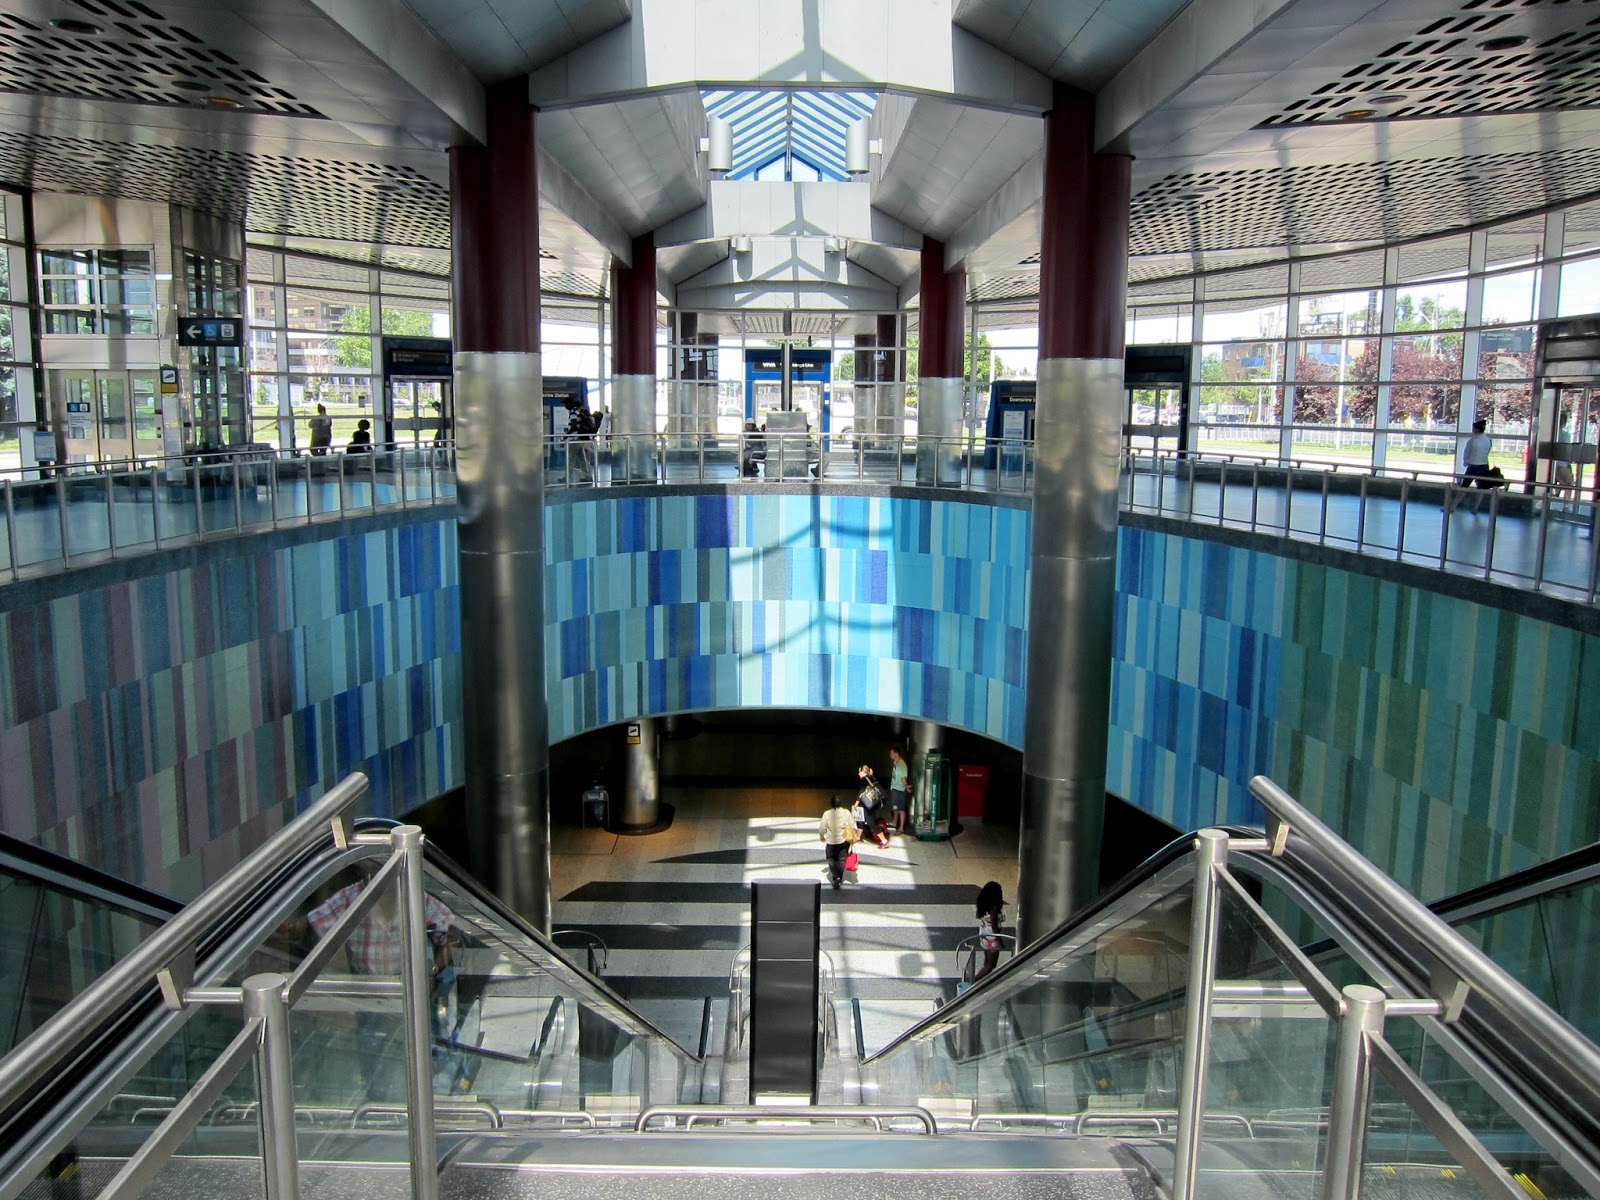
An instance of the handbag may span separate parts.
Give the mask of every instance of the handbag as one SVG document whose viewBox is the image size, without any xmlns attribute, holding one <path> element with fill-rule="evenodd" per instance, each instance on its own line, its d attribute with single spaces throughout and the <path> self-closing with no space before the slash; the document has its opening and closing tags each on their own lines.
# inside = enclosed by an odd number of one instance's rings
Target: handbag
<svg viewBox="0 0 1600 1200">
<path fill-rule="evenodd" d="M 859 861 L 857 852 L 852 849 L 845 854 L 843 869 L 848 872 L 853 872 L 857 870 Z"/>
</svg>

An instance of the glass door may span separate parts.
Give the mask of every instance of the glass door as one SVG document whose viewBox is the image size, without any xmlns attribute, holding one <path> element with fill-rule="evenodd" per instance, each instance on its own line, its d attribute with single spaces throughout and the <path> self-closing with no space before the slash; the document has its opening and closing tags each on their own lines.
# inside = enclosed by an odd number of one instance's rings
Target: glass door
<svg viewBox="0 0 1600 1200">
<path fill-rule="evenodd" d="M 142 459 L 157 457 L 163 453 L 162 415 L 158 387 L 158 373 L 153 371 L 132 371 L 127 374 L 131 403 L 133 456 Z M 174 396 L 169 419 L 178 421 L 178 405 Z"/>
<path fill-rule="evenodd" d="M 71 463 L 97 462 L 100 457 L 100 426 L 96 415 L 97 403 L 95 372 L 87 370 L 51 370 L 48 374 L 48 385 L 54 417 L 64 427 L 66 462 Z"/>
<path fill-rule="evenodd" d="M 1169 453 L 1180 449 L 1181 388 L 1175 385 L 1154 385 L 1126 389 L 1127 404 L 1124 425 L 1124 452 L 1145 455 L 1157 452 Z"/>
<path fill-rule="evenodd" d="M 393 427 L 396 443 L 413 448 L 430 448 L 450 439 L 449 385 L 443 380 L 424 378 L 392 377 L 390 381 Z"/>
<path fill-rule="evenodd" d="M 98 399 L 99 443 L 99 458 L 104 461 L 128 460 L 133 457 L 132 434 L 130 417 L 127 374 L 119 372 L 98 372 L 96 380 Z"/>
</svg>

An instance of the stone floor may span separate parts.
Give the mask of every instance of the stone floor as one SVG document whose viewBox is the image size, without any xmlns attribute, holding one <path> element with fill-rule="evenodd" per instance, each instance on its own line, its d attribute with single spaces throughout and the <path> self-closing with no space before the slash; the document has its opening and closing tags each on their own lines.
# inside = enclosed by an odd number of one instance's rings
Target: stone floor
<svg viewBox="0 0 1600 1200">
<path fill-rule="evenodd" d="M 827 788 L 667 788 L 662 798 L 677 810 L 670 829 L 648 836 L 620 836 L 597 829 L 559 828 L 552 832 L 552 888 L 555 928 L 582 928 L 598 934 L 610 948 L 606 979 L 656 1024 L 693 1049 L 705 996 L 726 997 L 734 959 L 749 942 L 750 883 L 769 879 L 823 880 L 823 854 L 816 827 L 830 795 Z M 955 994 L 956 946 L 975 932 L 974 903 L 979 886 L 993 878 L 1011 898 L 1016 884 L 1016 830 L 968 822 L 955 837 L 939 842 L 896 836 L 884 850 L 869 845 L 861 854 L 858 875 L 841 890 L 822 889 L 822 946 L 832 963 L 841 1019 L 852 998 L 860 999 L 869 1053 L 931 1009 L 935 999 Z"/>
</svg>

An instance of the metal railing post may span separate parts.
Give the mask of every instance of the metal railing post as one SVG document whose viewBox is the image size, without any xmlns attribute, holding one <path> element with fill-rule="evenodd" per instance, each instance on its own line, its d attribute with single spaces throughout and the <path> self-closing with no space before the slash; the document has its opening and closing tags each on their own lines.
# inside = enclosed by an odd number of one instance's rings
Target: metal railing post
<svg viewBox="0 0 1600 1200">
<path fill-rule="evenodd" d="M 276 972 L 250 976 L 242 985 L 243 1010 L 246 1018 L 260 1018 L 264 1025 L 257 1057 L 257 1070 L 260 1098 L 259 1111 L 266 1200 L 298 1200 L 298 1154 L 294 1089 L 292 1071 L 292 1046 L 287 999 L 288 978 Z"/>
<path fill-rule="evenodd" d="M 1365 522 L 1367 511 L 1369 474 L 1363 473 L 1360 477 L 1359 490 L 1358 523 L 1356 546 L 1357 553 L 1363 552 L 1365 543 Z"/>
<path fill-rule="evenodd" d="M 401 891 L 401 933 L 405 950 L 402 979 L 407 1077 L 407 1101 L 412 1193 L 415 1200 L 438 1200 L 438 1186 L 433 1102 L 432 1041 L 432 984 L 423 872 L 423 832 L 419 826 L 405 825 L 390 831 L 392 849 L 402 860 L 398 887 Z"/>
<path fill-rule="evenodd" d="M 154 547 L 159 548 L 161 544 L 161 534 L 160 513 L 161 509 L 160 490 L 162 468 L 158 466 L 152 466 L 151 471 L 150 490 L 152 501 L 152 531 Z"/>
<path fill-rule="evenodd" d="M 1156 471 L 1157 480 L 1156 485 L 1156 499 L 1155 510 L 1157 514 L 1162 514 L 1164 510 L 1164 494 L 1165 466 L 1166 460 L 1158 454 L 1153 456 L 1153 460 Z"/>
<path fill-rule="evenodd" d="M 8 562 L 13 580 L 17 577 L 19 566 L 17 559 L 17 542 L 16 521 L 13 488 L 13 481 L 7 479 L 4 483 L 4 500 L 8 553 Z"/>
<path fill-rule="evenodd" d="M 1366 984 L 1347 985 L 1342 992 L 1343 1007 L 1333 1071 L 1321 1200 L 1357 1200 L 1364 1161 L 1371 1092 L 1371 1061 L 1368 1038 L 1383 1031 L 1386 997 L 1382 991 Z"/>
<path fill-rule="evenodd" d="M 242 518 L 242 502 L 239 459 L 236 455 L 232 460 L 233 491 L 234 529 L 242 531 L 243 527 Z"/>
<path fill-rule="evenodd" d="M 202 459 L 198 456 L 193 466 L 193 482 L 194 506 L 196 525 L 195 535 L 197 539 L 204 534 L 202 492 Z"/>
<path fill-rule="evenodd" d="M 1482 577 L 1486 580 L 1492 579 L 1495 547 L 1498 524 L 1498 498 L 1500 494 L 1499 489 L 1493 489 L 1490 493 L 1489 527 L 1485 551 L 1484 573 Z"/>
<path fill-rule="evenodd" d="M 345 477 L 344 464 L 346 456 L 341 453 L 338 457 L 338 476 L 337 483 L 339 510 L 341 518 L 345 515 L 346 506 L 345 491 Z"/>
<path fill-rule="evenodd" d="M 1401 480 L 1400 509 L 1397 530 L 1396 560 L 1401 561 L 1404 556 L 1405 538 L 1409 500 L 1410 477 Z"/>
<path fill-rule="evenodd" d="M 115 525 L 115 514 L 114 477 L 109 471 L 106 475 L 106 510 L 108 526 L 108 548 L 111 556 L 115 557 L 118 546 Z"/>
<path fill-rule="evenodd" d="M 1329 497 L 1329 487 L 1330 473 L 1325 467 L 1321 473 L 1321 507 L 1320 511 L 1318 544 L 1325 545 L 1326 541 Z"/>
<path fill-rule="evenodd" d="M 1260 470 L 1260 462 L 1252 464 L 1251 510 L 1250 529 L 1253 533 L 1257 530 L 1260 482 L 1259 478 Z"/>
<path fill-rule="evenodd" d="M 406 464 L 406 452 L 403 447 L 395 451 L 399 461 L 399 505 L 403 509 L 409 506 Z"/>
<path fill-rule="evenodd" d="M 1182 1070 L 1177 1099 L 1178 1112 L 1173 1177 L 1170 1182 L 1172 1200 L 1194 1200 L 1196 1188 L 1208 1069 L 1213 983 L 1215 975 L 1222 892 L 1216 874 L 1227 866 L 1228 835 L 1221 830 L 1207 829 L 1196 833 L 1196 874 L 1192 899 L 1188 987 L 1185 1015 Z"/>
<path fill-rule="evenodd" d="M 67 503 L 66 480 L 63 467 L 58 469 L 55 485 L 58 510 L 58 523 L 61 546 L 61 559 L 64 565 L 70 562 L 69 524 L 66 508 Z"/>
<path fill-rule="evenodd" d="M 1544 578 L 1551 504 L 1551 490 L 1545 489 L 1542 493 L 1542 500 L 1533 579 L 1535 590 L 1541 588 Z"/>
<path fill-rule="evenodd" d="M 1226 488 L 1229 459 L 1224 458 L 1220 464 L 1219 469 L 1218 523 L 1219 527 L 1226 523 Z"/>
</svg>

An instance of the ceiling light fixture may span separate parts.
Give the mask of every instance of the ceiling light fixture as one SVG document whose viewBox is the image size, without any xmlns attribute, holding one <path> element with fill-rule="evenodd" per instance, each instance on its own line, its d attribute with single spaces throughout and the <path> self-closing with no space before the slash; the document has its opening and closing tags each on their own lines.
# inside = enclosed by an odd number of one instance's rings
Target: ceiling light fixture
<svg viewBox="0 0 1600 1200">
<path fill-rule="evenodd" d="M 49 22 L 52 27 L 62 32 L 73 34 L 92 35 L 101 33 L 101 27 L 90 22 L 73 18 L 57 18 Z"/>
<path fill-rule="evenodd" d="M 1518 48 L 1526 44 L 1529 39 L 1526 35 L 1505 35 L 1484 40 L 1477 45 L 1482 50 L 1492 52 L 1499 52 Z"/>
<path fill-rule="evenodd" d="M 228 96 L 217 94 L 206 95 L 204 103 L 209 107 L 221 110 L 235 110 L 242 107 L 240 101 Z"/>
<path fill-rule="evenodd" d="M 1369 108 L 1358 108 L 1345 111 L 1338 114 L 1338 120 L 1350 121 L 1365 120 L 1376 115 L 1376 110 Z"/>
<path fill-rule="evenodd" d="M 1375 104 L 1388 105 L 1402 104 L 1408 102 L 1410 98 L 1407 94 L 1396 92 L 1385 92 L 1369 97 L 1370 101 Z"/>
<path fill-rule="evenodd" d="M 1180 201 L 1188 203 L 1203 201 L 1207 198 L 1207 193 L 1201 190 L 1191 189 L 1176 194 L 1175 198 Z"/>
</svg>

